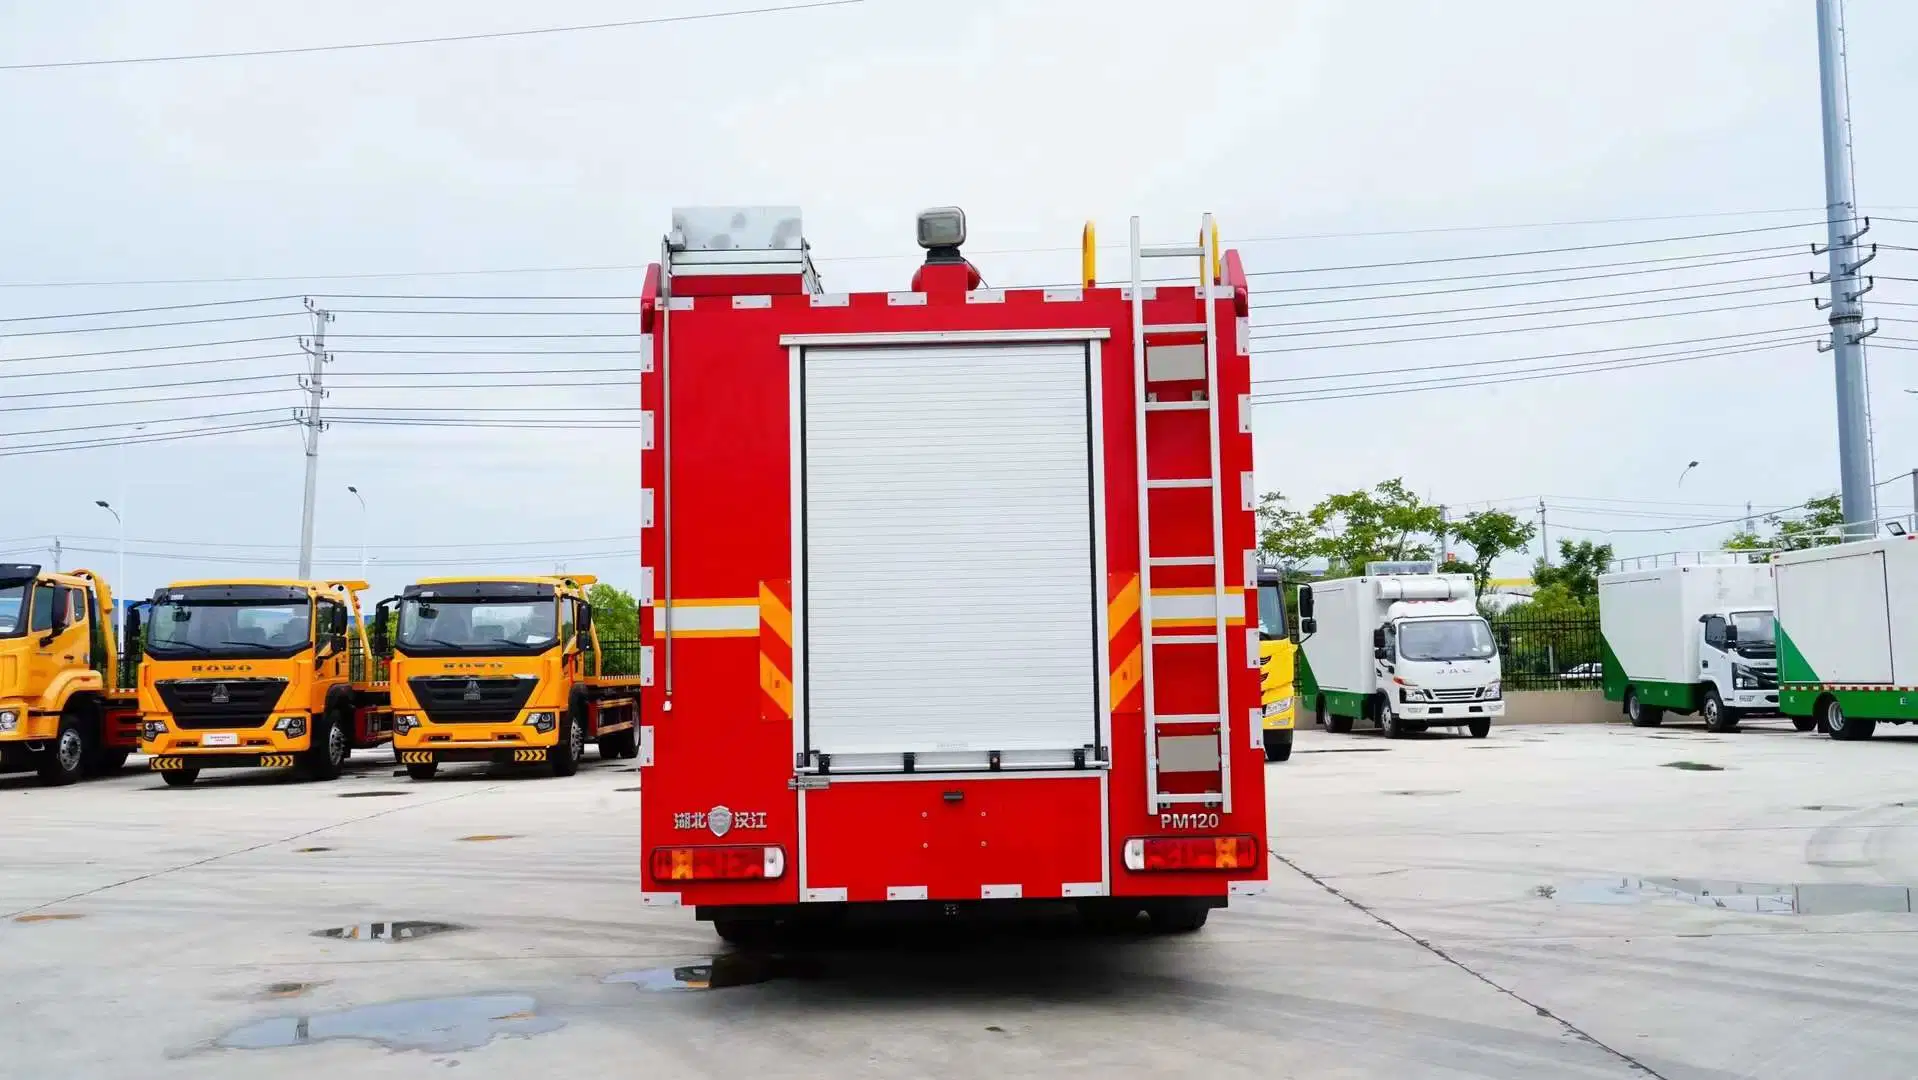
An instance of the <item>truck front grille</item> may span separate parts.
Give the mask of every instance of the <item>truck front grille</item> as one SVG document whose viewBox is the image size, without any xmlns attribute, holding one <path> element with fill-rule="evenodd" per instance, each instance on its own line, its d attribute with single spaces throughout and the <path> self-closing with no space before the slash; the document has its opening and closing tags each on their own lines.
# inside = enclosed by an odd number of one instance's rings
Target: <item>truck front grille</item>
<svg viewBox="0 0 1918 1080">
<path fill-rule="evenodd" d="M 536 679 L 506 677 L 422 676 L 409 679 L 408 684 L 430 722 L 444 724 L 477 723 L 513 723 L 538 684 Z"/>
<path fill-rule="evenodd" d="M 1779 686 L 1779 681 L 1776 669 L 1753 669 L 1751 673 L 1755 680 L 1757 689 L 1766 690 L 1776 690 Z"/>
<path fill-rule="evenodd" d="M 1440 702 L 1461 702 L 1478 700 L 1481 691 L 1477 688 L 1448 688 L 1446 689 L 1433 689 L 1429 691 L 1432 700 Z"/>
<path fill-rule="evenodd" d="M 177 729 L 192 730 L 262 727 L 267 724 L 287 684 L 284 678 L 238 678 L 234 679 L 196 679 L 162 680 L 155 683 L 155 688 Z"/>
</svg>

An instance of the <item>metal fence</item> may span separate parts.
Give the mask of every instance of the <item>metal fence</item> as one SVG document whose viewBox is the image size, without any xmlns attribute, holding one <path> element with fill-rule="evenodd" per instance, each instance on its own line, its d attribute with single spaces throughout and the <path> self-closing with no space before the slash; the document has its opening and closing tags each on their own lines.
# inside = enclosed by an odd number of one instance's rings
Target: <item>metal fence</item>
<svg viewBox="0 0 1918 1080">
<path fill-rule="evenodd" d="M 1597 619 L 1495 619 L 1491 621 L 1501 660 L 1503 688 L 1509 691 L 1542 690 L 1595 690 L 1600 688 L 1600 633 Z"/>
</svg>

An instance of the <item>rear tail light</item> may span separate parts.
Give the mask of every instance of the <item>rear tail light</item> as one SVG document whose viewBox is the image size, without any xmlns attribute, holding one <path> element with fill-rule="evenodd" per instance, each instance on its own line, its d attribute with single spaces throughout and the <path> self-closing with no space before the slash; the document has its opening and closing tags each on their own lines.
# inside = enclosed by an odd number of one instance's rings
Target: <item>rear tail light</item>
<svg viewBox="0 0 1918 1080">
<path fill-rule="evenodd" d="M 1258 865 L 1259 853 L 1256 841 L 1251 835 L 1180 837 L 1136 837 L 1125 840 L 1123 857 L 1126 868 L 1133 871 L 1195 871 L 1252 869 Z"/>
<path fill-rule="evenodd" d="M 770 880 L 783 876 L 785 861 L 783 848 L 776 846 L 697 846 L 689 847 L 655 848 L 650 855 L 651 875 L 656 882 Z"/>
</svg>

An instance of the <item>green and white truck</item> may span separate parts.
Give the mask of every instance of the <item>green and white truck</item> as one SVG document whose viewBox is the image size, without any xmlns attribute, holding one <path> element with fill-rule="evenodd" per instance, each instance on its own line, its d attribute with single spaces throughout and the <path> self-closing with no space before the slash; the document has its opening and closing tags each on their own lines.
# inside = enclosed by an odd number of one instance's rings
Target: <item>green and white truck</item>
<svg viewBox="0 0 1918 1080">
<path fill-rule="evenodd" d="M 1780 553 L 1773 557 L 1777 591 L 1777 631 L 1782 710 L 1806 730 L 1815 724 L 1838 741 L 1869 739 L 1879 723 L 1918 722 L 1918 544 L 1908 535 Z"/>
<path fill-rule="evenodd" d="M 1712 731 L 1733 732 L 1744 719 L 1779 714 L 1779 683 L 1773 631 L 1775 604 L 1772 567 L 1742 554 L 1719 552 L 1693 556 L 1686 562 L 1601 574 L 1598 587 L 1603 691 L 1636 727 L 1659 726 L 1668 714 L 1695 715 Z"/>
</svg>

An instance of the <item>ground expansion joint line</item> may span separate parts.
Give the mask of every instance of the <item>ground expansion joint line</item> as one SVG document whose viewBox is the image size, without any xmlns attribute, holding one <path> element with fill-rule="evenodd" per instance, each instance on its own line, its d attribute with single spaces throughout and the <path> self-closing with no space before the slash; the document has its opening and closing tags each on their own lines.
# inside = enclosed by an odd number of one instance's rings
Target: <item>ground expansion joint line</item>
<svg viewBox="0 0 1918 1080">
<path fill-rule="evenodd" d="M 1606 1043 L 1564 1017 L 1510 989 L 1451 955 L 1441 947 L 1404 929 L 1386 917 L 1273 849 L 1271 853 L 1273 859 L 1390 931 L 1402 937 L 1506 997 L 1531 1009 L 1536 1015 L 1553 1021 L 1577 1039 L 1602 1051 L 1641 1074 L 1663 1080 L 1670 1079 L 1631 1055 Z"/>
<path fill-rule="evenodd" d="M 26 907 L 0 916 L 5 919 L 12 919 L 57 905 L 92 896 L 125 886 L 149 880 L 333 830 L 413 809 L 440 804 L 495 789 L 483 788 L 478 790 L 462 792 L 440 799 L 394 807 L 253 844 L 137 875 Z"/>
</svg>

